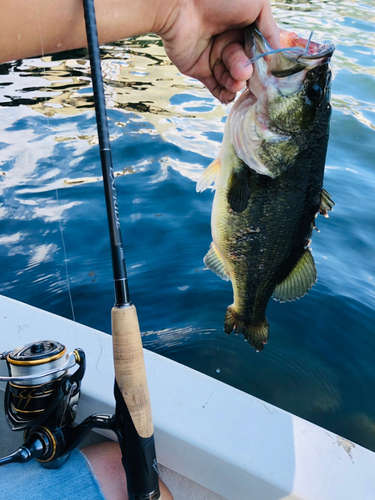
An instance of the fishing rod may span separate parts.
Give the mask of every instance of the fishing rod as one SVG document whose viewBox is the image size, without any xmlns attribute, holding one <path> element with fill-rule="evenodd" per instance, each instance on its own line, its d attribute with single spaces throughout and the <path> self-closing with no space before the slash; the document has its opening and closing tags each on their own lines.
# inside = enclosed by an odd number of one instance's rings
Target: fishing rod
<svg viewBox="0 0 375 500">
<path fill-rule="evenodd" d="M 120 227 L 119 213 L 114 178 L 112 158 L 101 68 L 100 55 L 94 4 L 94 0 L 83 0 L 85 21 L 90 61 L 100 152 L 112 257 L 115 298 L 115 304 L 112 310 L 112 336 L 115 372 L 115 383 L 114 392 L 116 403 L 115 426 L 122 454 L 122 462 L 127 478 L 129 500 L 156 500 L 161 498 L 159 486 L 152 416 L 139 324 L 135 306 L 130 301 L 124 253 Z"/>
</svg>

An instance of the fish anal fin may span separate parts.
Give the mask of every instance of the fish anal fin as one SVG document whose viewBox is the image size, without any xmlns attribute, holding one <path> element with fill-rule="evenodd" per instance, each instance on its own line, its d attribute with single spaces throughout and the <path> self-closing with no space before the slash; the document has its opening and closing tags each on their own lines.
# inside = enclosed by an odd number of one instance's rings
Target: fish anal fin
<svg viewBox="0 0 375 500">
<path fill-rule="evenodd" d="M 228 190 L 227 199 L 231 209 L 236 212 L 239 213 L 243 212 L 247 207 L 249 201 L 250 191 L 246 168 L 242 168 L 241 170 L 234 170 L 229 179 L 228 185 L 229 189 Z"/>
<path fill-rule="evenodd" d="M 216 177 L 218 176 L 220 168 L 220 163 L 219 158 L 216 158 L 204 171 L 198 181 L 196 187 L 196 192 L 201 192 L 211 186 L 216 181 Z"/>
<path fill-rule="evenodd" d="M 276 286 L 273 293 L 273 298 L 281 302 L 292 301 L 303 297 L 312 287 L 315 283 L 317 278 L 317 273 L 314 260 L 310 250 L 307 248 L 300 258 L 296 265 L 289 274 L 286 279 Z"/>
<path fill-rule="evenodd" d="M 324 189 L 322 189 L 321 196 L 321 200 L 319 209 L 319 213 L 325 217 L 328 218 L 328 212 L 332 210 L 335 205 L 334 201 L 332 199 L 331 195 Z"/>
<path fill-rule="evenodd" d="M 224 262 L 214 242 L 211 242 L 210 248 L 208 252 L 204 258 L 204 262 L 207 267 L 221 278 L 226 281 L 231 280 L 227 270 Z"/>
</svg>

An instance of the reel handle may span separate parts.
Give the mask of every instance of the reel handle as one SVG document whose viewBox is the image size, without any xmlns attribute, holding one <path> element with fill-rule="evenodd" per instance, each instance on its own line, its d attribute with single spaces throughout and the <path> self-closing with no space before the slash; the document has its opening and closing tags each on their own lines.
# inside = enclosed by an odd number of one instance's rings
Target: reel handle
<svg viewBox="0 0 375 500">
<path fill-rule="evenodd" d="M 31 459 L 41 457 L 45 453 L 46 445 L 47 445 L 46 441 L 38 436 L 34 436 L 28 440 L 19 448 L 13 453 L 7 456 L 0 459 L 0 466 L 5 465 L 11 463 L 25 463 L 31 460 Z"/>
</svg>

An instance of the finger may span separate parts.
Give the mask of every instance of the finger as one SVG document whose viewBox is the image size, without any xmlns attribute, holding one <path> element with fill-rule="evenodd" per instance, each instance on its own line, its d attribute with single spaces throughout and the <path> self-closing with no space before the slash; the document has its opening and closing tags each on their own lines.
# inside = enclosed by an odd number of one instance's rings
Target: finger
<svg viewBox="0 0 375 500">
<path fill-rule="evenodd" d="M 246 82 L 252 76 L 252 66 L 248 64 L 248 59 L 245 53 L 243 45 L 243 30 L 232 30 L 222 34 L 215 38 L 211 49 L 210 58 L 210 66 L 218 83 L 225 89 L 231 93 L 235 93 L 239 91 L 244 87 Z"/>
<path fill-rule="evenodd" d="M 218 98 L 222 104 L 228 104 L 235 100 L 237 94 L 235 93 L 231 93 L 231 92 L 224 88 L 220 88 L 219 96 Z"/>
<path fill-rule="evenodd" d="M 214 75 L 218 83 L 224 88 L 228 90 L 233 93 L 239 92 L 244 87 L 246 83 L 246 79 L 242 80 L 234 80 L 224 63 L 221 61 L 214 67 Z"/>
<path fill-rule="evenodd" d="M 216 97 L 221 103 L 226 104 L 230 103 L 234 100 L 236 96 L 236 92 L 231 92 L 225 88 L 221 86 L 214 76 L 209 77 L 201 80 L 203 84 L 204 84 L 214 97 Z"/>
<path fill-rule="evenodd" d="M 267 1 L 256 20 L 257 27 L 262 34 L 266 39 L 272 48 L 275 49 L 281 48 L 280 40 L 280 36 L 279 29 L 273 17 L 270 4 Z"/>
<path fill-rule="evenodd" d="M 225 48 L 231 44 L 236 43 L 243 44 L 244 39 L 244 35 L 243 30 L 229 30 L 215 37 L 211 48 L 210 57 L 210 61 L 209 59 L 211 69 L 213 70 L 217 63 L 222 60 L 222 54 Z"/>
<path fill-rule="evenodd" d="M 225 66 L 228 70 L 230 74 L 233 79 L 239 82 L 244 82 L 249 79 L 252 75 L 253 69 L 252 65 L 248 63 L 248 58 L 246 55 L 243 44 L 237 43 L 232 43 L 225 47 L 222 54 L 222 60 Z"/>
</svg>

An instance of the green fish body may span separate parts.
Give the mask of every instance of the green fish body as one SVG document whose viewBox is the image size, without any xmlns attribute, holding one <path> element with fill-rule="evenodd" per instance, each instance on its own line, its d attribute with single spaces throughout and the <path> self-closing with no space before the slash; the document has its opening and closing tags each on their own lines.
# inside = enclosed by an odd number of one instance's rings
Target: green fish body
<svg viewBox="0 0 375 500">
<path fill-rule="evenodd" d="M 333 50 L 332 46 L 322 51 L 314 45 L 311 61 L 279 54 L 260 59 L 255 64 L 255 72 L 250 86 L 235 103 L 227 119 L 220 155 L 205 171 L 197 186 L 199 192 L 215 182 L 215 192 L 211 222 L 213 242 L 203 262 L 221 278 L 232 281 L 234 301 L 227 309 L 224 328 L 227 333 L 242 333 L 256 350 L 261 351 L 268 339 L 269 326 L 265 315 L 268 302 L 271 296 L 280 301 L 294 300 L 305 295 L 317 279 L 316 268 L 309 246 L 315 218 L 318 211 L 324 215 L 334 206 L 329 194 L 323 190 L 323 175 L 328 139 L 331 108 L 329 102 L 330 72 L 328 62 Z M 251 27 L 248 31 L 247 48 L 250 57 L 265 50 L 263 38 Z"/>
</svg>

